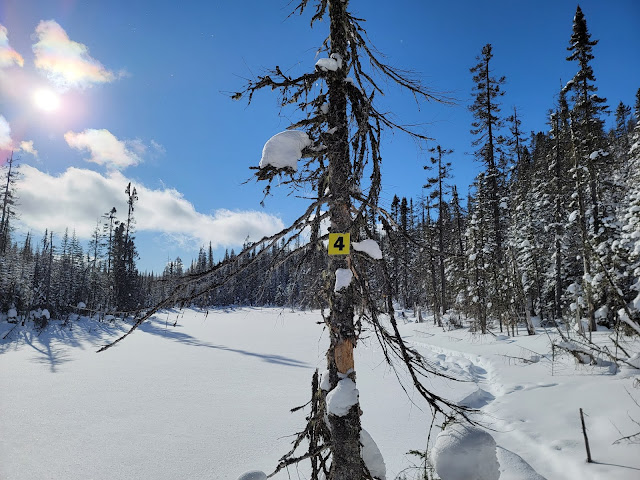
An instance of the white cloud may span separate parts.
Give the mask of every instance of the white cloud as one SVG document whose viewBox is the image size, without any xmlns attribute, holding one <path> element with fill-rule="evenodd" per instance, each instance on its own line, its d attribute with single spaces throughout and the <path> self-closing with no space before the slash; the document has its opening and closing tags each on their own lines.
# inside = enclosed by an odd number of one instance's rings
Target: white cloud
<svg viewBox="0 0 640 480">
<path fill-rule="evenodd" d="M 152 139 L 150 142 L 150 144 L 154 152 L 158 154 L 162 155 L 166 153 L 166 151 L 163 145 Z"/>
<path fill-rule="evenodd" d="M 38 157 L 38 152 L 34 147 L 33 141 L 23 141 L 21 142 L 20 143 L 20 150 L 24 152 L 28 153 L 34 156 L 34 157 Z"/>
<path fill-rule="evenodd" d="M 17 151 L 21 151 L 32 154 L 32 155 L 37 157 L 38 153 L 34 148 L 33 141 L 21 141 L 16 147 L 16 145 L 11 136 L 11 129 L 10 125 L 4 116 L 0 115 L 0 151 L 5 152 L 13 150 Z"/>
<path fill-rule="evenodd" d="M 8 122 L 4 116 L 0 115 L 0 150 L 11 150 L 13 143 L 11 137 L 11 130 L 10 126 Z"/>
<path fill-rule="evenodd" d="M 112 172 L 105 176 L 86 169 L 70 168 L 60 175 L 52 176 L 24 163 L 21 167 L 22 178 L 17 185 L 20 199 L 18 210 L 22 230 L 43 231 L 47 228 L 55 232 L 63 232 L 65 228 L 74 229 L 79 238 L 89 239 L 96 224 L 96 220 L 115 205 L 118 218 L 125 220 L 127 210 L 125 189 L 130 180 L 136 189 L 139 199 L 135 209 L 136 230 L 140 232 L 154 232 L 187 241 L 195 247 L 211 242 L 213 248 L 241 246 L 248 235 L 253 241 L 281 230 L 285 226 L 280 218 L 258 211 L 232 211 L 224 209 L 217 210 L 211 215 L 201 213 L 175 189 L 166 188 L 154 190 L 127 178 L 119 172 Z"/>
<path fill-rule="evenodd" d="M 4 68 L 9 67 L 15 65 L 22 67 L 24 63 L 23 57 L 17 52 L 9 45 L 8 36 L 8 30 L 4 26 L 0 24 L 0 68 Z"/>
<path fill-rule="evenodd" d="M 100 62 L 89 55 L 89 50 L 86 45 L 71 40 L 64 29 L 54 20 L 40 21 L 34 33 L 38 41 L 32 46 L 35 56 L 34 65 L 46 74 L 48 78 L 61 87 L 74 88 L 84 88 L 99 84 L 112 82 L 121 75 L 106 69 Z"/>
<path fill-rule="evenodd" d="M 80 151 L 87 150 L 91 156 L 86 160 L 109 168 L 122 169 L 132 165 L 136 165 L 142 161 L 141 155 L 145 153 L 146 147 L 139 139 L 122 141 L 117 139 L 111 132 L 105 129 L 87 129 L 82 132 L 77 133 L 70 131 L 65 134 L 64 137 L 69 146 Z"/>
</svg>

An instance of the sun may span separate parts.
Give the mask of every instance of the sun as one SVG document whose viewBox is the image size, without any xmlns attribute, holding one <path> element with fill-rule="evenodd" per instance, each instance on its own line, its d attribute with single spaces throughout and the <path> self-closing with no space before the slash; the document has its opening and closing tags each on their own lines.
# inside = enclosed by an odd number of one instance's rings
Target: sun
<svg viewBox="0 0 640 480">
<path fill-rule="evenodd" d="M 57 110 L 60 108 L 61 102 L 60 96 L 52 90 L 45 88 L 40 88 L 34 92 L 33 97 L 33 102 L 36 107 L 46 112 L 52 112 Z"/>
</svg>

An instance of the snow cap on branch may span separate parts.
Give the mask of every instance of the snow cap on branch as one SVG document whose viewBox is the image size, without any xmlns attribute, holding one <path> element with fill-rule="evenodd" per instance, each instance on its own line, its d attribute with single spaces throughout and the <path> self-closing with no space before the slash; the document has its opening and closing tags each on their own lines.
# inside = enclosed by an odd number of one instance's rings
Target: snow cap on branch
<svg viewBox="0 0 640 480">
<path fill-rule="evenodd" d="M 336 71 L 342 67 L 342 56 L 336 53 L 332 53 L 329 58 L 322 58 L 317 61 L 315 65 L 322 71 Z"/>
<path fill-rule="evenodd" d="M 288 130 L 279 133 L 270 138 L 263 147 L 262 156 L 259 166 L 261 169 L 270 166 L 279 169 L 290 169 L 297 172 L 297 162 L 302 156 L 302 150 L 307 147 L 311 146 L 312 142 L 306 132 L 295 130 Z"/>
<path fill-rule="evenodd" d="M 352 242 L 351 246 L 354 250 L 362 252 L 366 254 L 370 257 L 375 260 L 382 260 L 382 253 L 380 248 L 378 244 L 375 240 L 370 239 L 366 239 L 359 242 Z"/>
</svg>

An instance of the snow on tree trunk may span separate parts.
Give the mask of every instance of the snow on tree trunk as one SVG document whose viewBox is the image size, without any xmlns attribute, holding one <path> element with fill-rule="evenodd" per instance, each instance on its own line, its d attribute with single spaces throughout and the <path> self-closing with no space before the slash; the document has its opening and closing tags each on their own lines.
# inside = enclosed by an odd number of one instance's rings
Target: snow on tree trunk
<svg viewBox="0 0 640 480">
<path fill-rule="evenodd" d="M 351 164 L 350 160 L 346 82 L 346 72 L 342 67 L 327 73 L 329 99 L 328 126 L 334 132 L 328 145 L 329 173 L 329 190 L 333 200 L 328 204 L 332 233 L 348 233 L 353 225 L 350 213 L 351 202 L 350 189 Z M 329 292 L 331 312 L 329 317 L 330 335 L 330 346 L 327 353 L 327 360 L 331 387 L 336 388 L 339 379 L 338 374 L 349 377 L 355 383 L 353 352 L 356 342 L 352 286 Z M 330 480 L 361 480 L 363 471 L 360 450 L 360 428 L 359 403 L 357 399 L 345 415 L 328 414 L 332 437 L 331 449 L 333 454 L 330 475 Z M 348 41 L 346 37 L 344 25 L 346 21 L 346 2 L 334 0 L 329 2 L 331 50 L 333 55 L 342 59 L 343 65 L 348 64 Z M 350 269 L 348 262 L 343 256 L 332 256 L 330 260 L 329 271 L 334 273 L 340 269 Z"/>
</svg>

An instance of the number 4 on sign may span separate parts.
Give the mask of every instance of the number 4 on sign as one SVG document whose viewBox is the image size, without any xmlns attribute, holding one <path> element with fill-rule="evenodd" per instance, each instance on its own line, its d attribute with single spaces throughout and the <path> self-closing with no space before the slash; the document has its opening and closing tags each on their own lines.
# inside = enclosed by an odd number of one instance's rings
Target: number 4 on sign
<svg viewBox="0 0 640 480">
<path fill-rule="evenodd" d="M 329 236 L 328 255 L 348 255 L 350 252 L 350 233 L 330 233 Z"/>
</svg>

